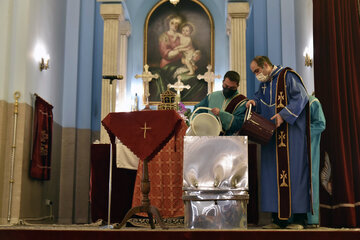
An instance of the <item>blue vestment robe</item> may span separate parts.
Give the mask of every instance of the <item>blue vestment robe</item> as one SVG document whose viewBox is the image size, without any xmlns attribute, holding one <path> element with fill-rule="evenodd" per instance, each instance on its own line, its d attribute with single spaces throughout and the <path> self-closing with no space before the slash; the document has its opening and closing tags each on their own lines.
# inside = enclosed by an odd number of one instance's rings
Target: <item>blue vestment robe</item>
<svg viewBox="0 0 360 240">
<path fill-rule="evenodd" d="M 311 125 L 310 123 L 311 137 L 311 146 L 312 168 L 312 173 L 313 205 L 314 215 L 310 212 L 308 215 L 308 224 L 314 224 L 319 225 L 319 174 L 320 168 L 319 170 L 320 160 L 320 147 L 321 133 L 325 130 L 326 122 L 324 114 L 322 109 L 321 104 L 317 98 L 313 96 L 309 96 L 310 110 L 310 119 Z"/>
<path fill-rule="evenodd" d="M 279 113 L 288 124 L 289 142 L 290 187 L 291 191 L 291 213 L 305 213 L 309 212 L 310 206 L 310 199 L 309 194 L 310 190 L 309 175 L 309 170 L 307 152 L 306 121 L 306 105 L 308 102 L 308 95 L 300 77 L 293 72 L 288 71 L 285 77 L 285 83 L 287 95 L 287 105 Z M 276 154 L 275 133 L 269 143 L 261 146 L 261 211 L 278 213 L 277 165 L 276 160 Z M 275 105 L 276 89 L 279 75 L 283 67 L 279 66 L 271 73 L 269 81 L 260 84 L 259 89 L 255 94 L 253 99 L 256 103 L 256 111 L 268 120 L 275 115 Z"/>
<path fill-rule="evenodd" d="M 230 98 L 225 98 L 222 91 L 216 91 L 206 96 L 199 104 L 195 105 L 194 110 L 199 107 L 219 108 L 220 110 L 219 117 L 221 121 L 223 132 L 224 130 L 226 136 L 232 135 L 238 131 L 239 131 L 242 126 L 245 115 L 246 110 L 246 106 L 247 99 L 243 101 L 234 109 L 233 113 L 226 112 L 225 110 L 231 100 L 239 94 L 238 91 Z M 199 110 L 200 112 L 204 110 Z M 208 112 L 211 113 L 211 111 Z"/>
</svg>

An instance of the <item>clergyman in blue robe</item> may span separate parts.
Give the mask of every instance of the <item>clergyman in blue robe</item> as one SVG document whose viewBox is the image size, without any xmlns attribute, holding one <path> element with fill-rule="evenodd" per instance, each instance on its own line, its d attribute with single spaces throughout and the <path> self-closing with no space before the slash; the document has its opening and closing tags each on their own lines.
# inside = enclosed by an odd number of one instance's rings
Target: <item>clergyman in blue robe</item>
<svg viewBox="0 0 360 240">
<path fill-rule="evenodd" d="M 275 110 L 276 92 L 279 75 L 283 68 L 282 66 L 274 66 L 266 56 L 259 56 L 254 58 L 250 65 L 252 71 L 261 83 L 258 90 L 252 99 L 247 103 L 247 107 L 251 104 L 256 105 L 256 111 L 265 118 L 273 121 L 278 127 L 282 124 L 288 123 L 288 134 L 289 144 L 288 148 L 289 156 L 290 175 L 291 205 L 291 214 L 294 214 L 294 224 L 289 225 L 286 220 L 282 221 L 277 218 L 279 210 L 277 172 L 277 150 L 275 133 L 267 144 L 261 146 L 261 210 L 265 212 L 272 212 L 273 222 L 264 228 L 288 228 L 303 229 L 305 224 L 306 213 L 310 211 L 310 184 L 307 151 L 306 120 L 307 111 L 306 106 L 308 102 L 308 95 L 300 76 L 293 71 L 288 71 L 285 76 L 286 95 L 287 99 L 287 105 L 277 115 Z"/>
</svg>

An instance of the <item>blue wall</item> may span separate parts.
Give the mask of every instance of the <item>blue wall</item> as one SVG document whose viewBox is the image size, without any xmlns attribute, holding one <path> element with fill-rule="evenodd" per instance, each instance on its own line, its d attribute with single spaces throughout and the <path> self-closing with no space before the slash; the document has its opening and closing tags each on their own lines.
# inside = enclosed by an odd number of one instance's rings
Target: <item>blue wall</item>
<svg viewBox="0 0 360 240">
<path fill-rule="evenodd" d="M 96 49 L 94 43 L 96 39 L 94 34 L 95 28 L 95 13 L 96 0 L 72 0 L 67 2 L 66 30 L 65 45 L 64 78 L 63 105 L 62 127 L 75 127 L 81 129 L 90 129 L 92 120 L 92 102 L 93 96 L 92 92 L 93 86 L 93 67 L 96 63 L 93 58 Z M 101 102 L 101 96 L 99 101 Z"/>
<path fill-rule="evenodd" d="M 296 58 L 295 54 L 296 50 L 295 25 L 294 8 L 294 0 L 255 0 L 249 2 L 250 6 L 250 11 L 247 23 L 247 34 L 246 38 L 247 44 L 247 95 L 251 98 L 259 86 L 259 82 L 255 79 L 254 75 L 249 68 L 251 61 L 255 56 L 264 55 L 269 57 L 273 64 L 278 65 L 288 66 L 296 70 Z"/>
<path fill-rule="evenodd" d="M 101 93 L 102 83 L 101 85 L 102 77 L 102 68 L 103 46 L 103 20 L 100 14 L 100 3 L 96 2 L 95 11 L 94 40 L 93 47 L 94 45 L 93 56 L 93 75 L 92 84 L 91 115 L 91 129 L 94 131 L 99 131 L 101 122 Z"/>
<path fill-rule="evenodd" d="M 77 0 L 67 4 L 66 19 L 65 43 L 64 66 L 63 103 L 62 127 L 76 127 L 76 112 L 77 110 L 76 105 L 77 97 L 82 97 L 77 92 L 78 70 L 78 54 L 79 40 L 80 18 L 80 13 L 81 1 Z"/>
<path fill-rule="evenodd" d="M 79 97 L 77 101 L 77 111 L 76 126 L 80 126 L 77 128 L 83 128 L 90 129 L 91 125 L 91 112 L 92 92 L 93 60 L 94 38 L 94 32 L 95 4 L 88 4 L 89 0 L 81 0 L 80 27 L 79 50 L 78 76 L 78 85 Z"/>
</svg>

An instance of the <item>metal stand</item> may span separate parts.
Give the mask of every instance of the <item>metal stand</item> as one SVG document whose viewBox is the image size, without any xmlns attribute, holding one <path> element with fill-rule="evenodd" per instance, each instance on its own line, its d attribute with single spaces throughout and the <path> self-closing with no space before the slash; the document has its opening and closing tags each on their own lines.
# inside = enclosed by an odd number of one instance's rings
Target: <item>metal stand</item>
<svg viewBox="0 0 360 240">
<path fill-rule="evenodd" d="M 109 185 L 108 192 L 108 219 L 107 224 L 108 222 L 107 228 L 111 228 L 111 205 L 112 187 L 112 166 L 113 154 L 112 144 L 113 144 L 110 140 L 110 149 L 109 168 Z M 123 78 L 122 75 L 103 75 L 102 79 L 109 79 L 110 83 L 110 97 L 109 95 L 110 103 L 110 108 L 109 112 L 112 112 L 112 84 L 113 80 L 120 80 Z"/>
</svg>

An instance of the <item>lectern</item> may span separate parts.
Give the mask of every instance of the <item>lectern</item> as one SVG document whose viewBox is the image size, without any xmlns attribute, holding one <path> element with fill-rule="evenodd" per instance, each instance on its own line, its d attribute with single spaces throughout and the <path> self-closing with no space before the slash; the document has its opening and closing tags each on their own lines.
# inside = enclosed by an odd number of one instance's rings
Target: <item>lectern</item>
<svg viewBox="0 0 360 240">
<path fill-rule="evenodd" d="M 136 206 L 130 209 L 119 226 L 120 229 L 131 216 L 137 213 L 145 213 L 148 215 L 151 228 L 156 228 L 153 219 L 154 215 L 162 228 L 167 228 L 163 222 L 159 211 L 155 206 L 151 206 L 148 195 L 150 191 L 150 183 L 148 173 L 148 163 L 166 144 L 185 124 L 182 118 L 173 110 L 162 110 L 160 111 L 146 111 L 128 112 L 110 113 L 103 119 L 102 124 L 109 134 L 111 142 L 114 143 L 116 137 L 136 155 L 143 161 L 143 168 L 141 184 L 142 201 L 140 206 Z"/>
</svg>

